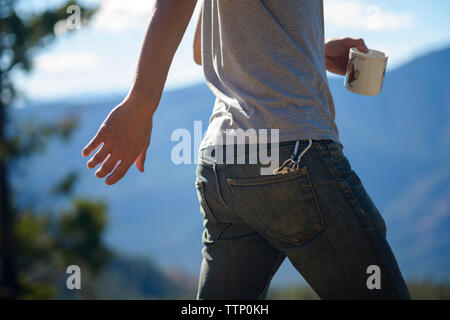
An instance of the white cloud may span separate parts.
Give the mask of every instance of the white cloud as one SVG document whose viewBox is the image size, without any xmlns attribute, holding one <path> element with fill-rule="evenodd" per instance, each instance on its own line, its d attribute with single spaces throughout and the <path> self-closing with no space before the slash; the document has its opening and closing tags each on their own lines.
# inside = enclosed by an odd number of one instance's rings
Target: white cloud
<svg viewBox="0 0 450 320">
<path fill-rule="evenodd" d="M 55 98 L 76 95 L 81 93 L 118 92 L 125 92 L 129 87 L 132 81 L 142 40 L 142 34 L 145 30 L 154 0 L 105 0 L 98 3 L 102 6 L 95 19 L 100 19 L 92 21 L 90 26 L 76 32 L 70 37 L 62 37 L 54 49 L 38 56 L 35 60 L 35 72 L 21 80 L 21 85 L 30 96 L 43 99 L 50 97 Z M 169 72 L 165 88 L 170 89 L 181 87 L 202 81 L 203 77 L 202 69 L 194 64 L 192 49 L 193 37 L 200 6 L 200 0 L 190 24 L 175 56 Z M 102 22 L 113 22 L 108 24 Z"/>
<path fill-rule="evenodd" d="M 37 57 L 35 61 L 35 64 L 38 71 L 49 73 L 54 73 L 74 71 L 91 71 L 94 69 L 99 67 L 101 59 L 95 54 L 86 52 L 76 52 L 72 53 L 53 53 L 43 54 Z"/>
<path fill-rule="evenodd" d="M 133 30 L 142 30 L 146 25 L 150 17 L 151 11 L 155 0 L 129 0 L 125 1 L 121 0 L 103 0 L 101 4 L 99 11 L 95 16 L 93 23 L 95 29 L 109 33 L 116 33 Z"/>
<path fill-rule="evenodd" d="M 394 30 L 403 29 L 411 26 L 414 22 L 414 18 L 411 13 L 405 12 L 392 12 L 384 11 L 380 6 L 363 1 L 347 0 L 325 0 L 325 22 L 328 27 L 335 28 L 353 28 L 371 30 Z"/>
</svg>

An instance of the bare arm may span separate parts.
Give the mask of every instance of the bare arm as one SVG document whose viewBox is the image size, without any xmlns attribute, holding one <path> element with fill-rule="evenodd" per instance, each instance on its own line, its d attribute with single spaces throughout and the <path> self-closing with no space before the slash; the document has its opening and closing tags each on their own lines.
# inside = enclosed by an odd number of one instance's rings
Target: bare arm
<svg viewBox="0 0 450 320">
<path fill-rule="evenodd" d="M 88 156 L 96 149 L 101 146 L 94 156 L 87 162 L 87 166 L 91 169 L 102 163 L 101 167 L 96 172 L 96 176 L 102 178 L 112 172 L 107 178 L 105 184 L 112 185 L 123 177 L 134 162 L 139 170 L 143 173 L 146 152 L 150 142 L 153 115 L 159 103 L 167 76 L 172 60 L 186 29 L 195 7 L 197 0 L 156 0 L 140 54 L 136 75 L 129 92 L 125 99 L 111 111 L 92 140 L 86 146 L 82 152 L 82 156 Z"/>
<path fill-rule="evenodd" d="M 201 48 L 202 42 L 201 44 L 202 20 L 202 14 L 200 11 L 200 13 L 197 24 L 194 39 L 193 51 L 194 53 L 194 60 L 198 65 L 202 65 Z"/>
<path fill-rule="evenodd" d="M 141 99 L 145 101 L 151 101 L 155 109 L 158 105 L 159 101 L 173 57 L 179 45 L 193 13 L 197 0 L 157 0 L 153 9 L 153 11 L 140 54 L 135 80 L 129 95 L 134 98 Z"/>
</svg>

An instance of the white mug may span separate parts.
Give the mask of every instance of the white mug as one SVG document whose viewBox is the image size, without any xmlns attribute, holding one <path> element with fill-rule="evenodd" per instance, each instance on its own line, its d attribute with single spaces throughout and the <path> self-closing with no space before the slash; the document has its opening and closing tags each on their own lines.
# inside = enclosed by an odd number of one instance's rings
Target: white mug
<svg viewBox="0 0 450 320">
<path fill-rule="evenodd" d="M 387 66 L 388 56 L 384 53 L 380 51 L 370 49 L 368 53 L 364 53 L 356 48 L 350 48 L 349 59 L 345 79 L 345 87 L 350 91 L 358 94 L 374 96 L 380 93 L 382 89 Z"/>
</svg>

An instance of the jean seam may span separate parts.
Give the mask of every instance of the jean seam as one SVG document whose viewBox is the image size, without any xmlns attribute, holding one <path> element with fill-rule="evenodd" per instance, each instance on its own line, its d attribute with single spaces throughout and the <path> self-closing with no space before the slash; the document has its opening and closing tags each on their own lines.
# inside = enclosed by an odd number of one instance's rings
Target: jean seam
<svg viewBox="0 0 450 320">
<path fill-rule="evenodd" d="M 214 230 L 214 233 L 211 233 L 209 229 L 211 229 L 205 226 L 204 230 L 206 230 L 210 236 L 210 243 L 207 243 L 202 240 L 202 244 L 206 247 L 211 247 L 215 246 L 219 244 L 218 241 L 223 239 L 219 239 L 221 235 L 231 224 L 227 223 L 219 223 L 215 222 L 216 225 L 218 225 L 216 229 L 218 230 Z"/>
<path fill-rule="evenodd" d="M 347 198 L 355 207 L 362 216 L 369 220 L 368 216 L 357 199 L 350 186 L 345 179 L 341 178 L 332 160 L 334 158 L 333 157 L 327 145 L 326 150 L 327 155 L 323 158 L 328 165 L 327 167 L 329 168 L 333 178 L 337 181 L 340 186 L 341 190 L 346 194 Z M 352 172 L 354 173 L 353 169 Z"/>
<path fill-rule="evenodd" d="M 200 206 L 202 207 L 205 212 L 205 216 L 204 219 L 207 219 L 207 213 L 208 213 L 214 223 L 219 223 L 218 219 L 216 217 L 210 208 L 206 200 L 204 185 L 205 182 L 202 180 L 198 180 L 198 188 L 197 185 L 197 181 L 196 183 L 196 187 L 199 192 L 200 192 L 201 200 Z"/>
<path fill-rule="evenodd" d="M 219 238 L 223 232 L 224 232 L 226 228 L 230 226 L 230 224 L 228 223 L 224 223 L 220 228 L 218 228 L 217 232 L 216 230 L 216 234 L 214 238 L 214 241 L 220 240 Z"/>
<path fill-rule="evenodd" d="M 290 173 L 275 175 L 261 176 L 253 178 L 243 178 L 227 177 L 227 181 L 228 185 L 243 186 L 255 186 L 271 184 L 281 183 L 301 178 L 303 174 L 302 170 L 298 170 L 298 171 Z"/>
<path fill-rule="evenodd" d="M 308 180 L 308 184 L 310 185 L 317 211 L 320 218 L 321 224 L 315 226 L 299 240 L 293 240 L 285 236 L 272 231 L 266 226 L 258 222 L 248 210 L 247 206 L 242 204 L 241 200 L 236 193 L 230 182 L 228 181 L 229 186 L 232 193 L 239 204 L 240 204 L 243 211 L 246 216 L 257 229 L 260 229 L 260 233 L 261 232 L 271 237 L 271 238 L 298 246 L 302 245 L 313 238 L 321 232 L 326 228 L 325 222 L 314 187 L 310 178 L 308 171 L 306 167 L 304 167 L 306 176 Z M 297 179 L 301 178 L 301 175 L 294 177 Z"/>
<path fill-rule="evenodd" d="M 222 192 L 220 186 L 220 182 L 219 175 L 217 171 L 217 165 L 215 161 L 213 164 L 213 170 L 215 175 L 216 185 L 216 192 L 219 200 L 223 206 L 229 210 L 231 210 L 231 208 L 226 204 L 224 199 L 223 198 Z"/>
</svg>

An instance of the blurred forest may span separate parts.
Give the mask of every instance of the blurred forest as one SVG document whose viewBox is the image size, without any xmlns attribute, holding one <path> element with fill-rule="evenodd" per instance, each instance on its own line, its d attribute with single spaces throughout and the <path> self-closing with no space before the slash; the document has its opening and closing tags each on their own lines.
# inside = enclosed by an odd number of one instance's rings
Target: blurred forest
<svg viewBox="0 0 450 320">
<path fill-rule="evenodd" d="M 63 282 L 66 266 L 73 264 L 79 265 L 87 278 L 98 276 L 110 254 L 101 241 L 102 233 L 106 225 L 106 206 L 99 202 L 74 197 L 71 193 L 73 185 L 76 181 L 76 173 L 62 174 L 61 182 L 50 191 L 56 197 L 72 197 L 72 206 L 57 214 L 53 212 L 36 212 L 32 206 L 21 206 L 16 202 L 11 186 L 10 173 L 13 168 L 20 165 L 21 160 L 37 152 L 43 152 L 49 139 L 54 138 L 69 139 L 72 132 L 76 127 L 77 121 L 73 118 L 66 118 L 57 123 L 42 126 L 32 123 L 19 127 L 11 123 L 8 111 L 19 94 L 13 82 L 13 73 L 20 71 L 29 72 L 32 68 L 32 57 L 37 51 L 49 45 L 54 39 L 54 27 L 58 21 L 64 21 L 67 16 L 67 8 L 77 2 L 69 1 L 62 6 L 36 14 L 29 1 L 27 9 L 20 10 L 18 6 L 20 1 L 1 0 L 1 24 L 0 43 L 1 61 L 0 86 L 1 90 L 0 101 L 0 229 L 1 269 L 0 298 L 15 299 L 26 298 L 48 299 L 59 296 L 59 288 Z M 89 297 L 96 297 L 93 290 L 89 284 L 83 294 Z M 94 13 L 95 9 L 82 8 L 87 18 Z"/>
<path fill-rule="evenodd" d="M 68 142 L 77 129 L 78 120 L 75 116 L 65 117 L 49 125 L 30 121 L 19 126 L 8 116 L 14 102 L 21 94 L 13 84 L 13 72 L 27 72 L 33 69 L 32 61 L 35 54 L 52 43 L 55 38 L 54 31 L 55 25 L 67 18 L 67 8 L 78 3 L 70 0 L 61 5 L 43 12 L 20 9 L 18 4 L 23 1 L 0 0 L 0 89 L 0 293 L 0 299 L 195 299 L 196 280 L 184 275 L 176 270 L 162 270 L 150 259 L 114 251 L 105 244 L 104 235 L 108 225 L 108 205 L 104 201 L 77 195 L 74 189 L 80 178 L 76 171 L 58 172 L 60 176 L 59 182 L 46 191 L 55 203 L 62 199 L 67 200 L 64 206 L 37 209 L 33 202 L 27 203 L 19 202 L 11 186 L 10 173 L 24 165 L 24 160 L 37 153 L 45 153 L 48 142 L 58 139 Z M 415 299 L 450 299 L 450 285 L 423 279 L 407 283 Z M 318 299 L 310 287 L 306 287 L 274 288 L 269 290 L 268 299 Z M 82 277 L 82 290 L 70 290 L 65 286 L 68 275 L 65 271 L 69 265 L 80 265 Z M 84 24 L 97 9 L 80 6 Z"/>
<path fill-rule="evenodd" d="M 15 100 L 20 94 L 14 85 L 12 74 L 19 71 L 28 72 L 33 68 L 32 61 L 34 54 L 49 45 L 55 38 L 54 26 L 68 17 L 68 7 L 78 5 L 82 13 L 81 22 L 85 23 L 95 12 L 96 8 L 85 8 L 75 1 L 68 1 L 62 5 L 38 13 L 34 12 L 32 2 L 27 3 L 28 7 L 19 7 L 20 1 L 0 0 L 1 13 L 0 56 L 1 65 L 0 82 L 1 91 L 0 100 L 0 233 L 0 259 L 0 299 L 55 299 L 132 298 L 162 298 L 183 296 L 186 285 L 181 286 L 159 270 L 149 261 L 134 257 L 123 257 L 106 247 L 103 240 L 103 234 L 107 224 L 107 205 L 100 201 L 76 196 L 73 192 L 73 188 L 78 178 L 77 172 L 61 172 L 61 181 L 48 191 L 56 202 L 60 197 L 69 198 L 70 205 L 57 211 L 50 209 L 44 212 L 38 211 L 30 204 L 23 205 L 16 202 L 10 179 L 11 171 L 20 168 L 22 160 L 40 152 L 45 152 L 45 147 L 51 139 L 61 139 L 67 142 L 77 126 L 77 119 L 73 117 L 65 117 L 50 125 L 42 125 L 30 122 L 16 126 L 8 115 Z M 82 276 L 82 290 L 68 290 L 66 286 L 66 268 L 70 265 L 79 265 Z"/>
</svg>

